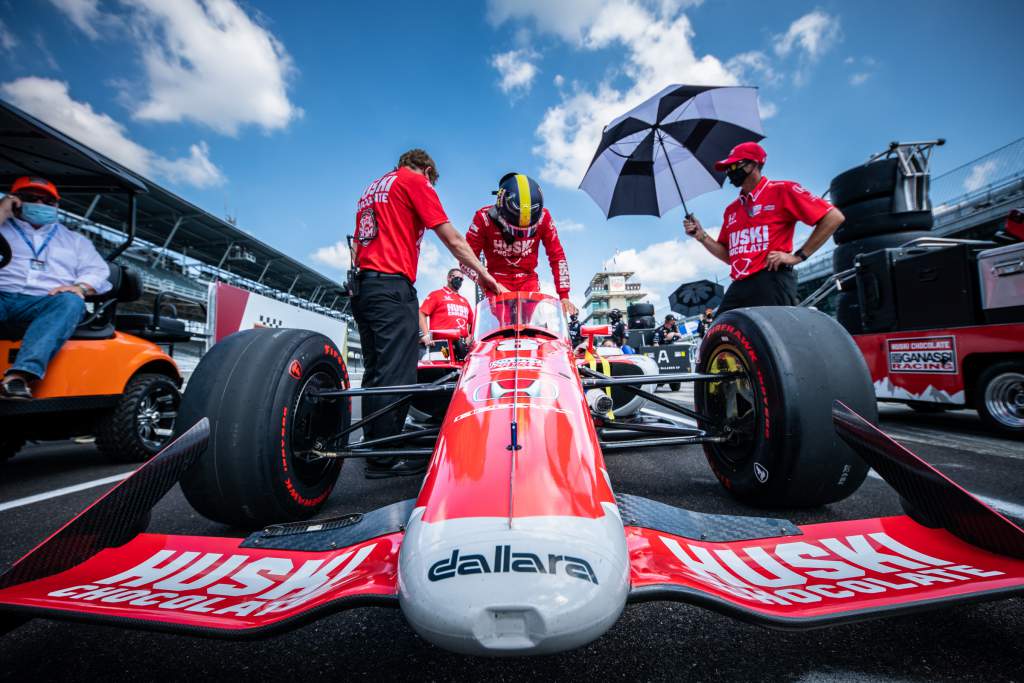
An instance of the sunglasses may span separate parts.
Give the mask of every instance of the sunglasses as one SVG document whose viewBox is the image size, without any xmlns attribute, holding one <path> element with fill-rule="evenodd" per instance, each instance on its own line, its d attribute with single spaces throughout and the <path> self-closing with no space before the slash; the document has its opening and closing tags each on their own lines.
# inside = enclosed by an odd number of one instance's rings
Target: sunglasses
<svg viewBox="0 0 1024 683">
<path fill-rule="evenodd" d="M 30 193 L 16 193 L 15 195 L 20 201 L 28 203 L 39 203 L 54 206 L 58 203 L 56 199 L 50 195 Z"/>
</svg>

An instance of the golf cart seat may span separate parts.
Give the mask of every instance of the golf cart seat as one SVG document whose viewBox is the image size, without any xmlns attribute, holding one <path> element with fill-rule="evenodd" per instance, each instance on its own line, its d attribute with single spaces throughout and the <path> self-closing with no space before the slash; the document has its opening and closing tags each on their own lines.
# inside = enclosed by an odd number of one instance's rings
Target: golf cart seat
<svg viewBox="0 0 1024 683">
<path fill-rule="evenodd" d="M 191 337 L 190 333 L 186 330 L 184 321 L 165 314 L 153 313 L 118 313 L 115 318 L 115 326 L 117 330 L 157 343 L 171 344 L 189 341 Z"/>
<path fill-rule="evenodd" d="M 88 301 L 93 303 L 98 314 L 86 314 L 86 318 L 75 330 L 70 338 L 72 340 L 101 340 L 113 338 L 115 331 L 114 320 L 117 302 L 135 301 L 142 296 L 141 284 L 137 274 L 117 264 L 109 264 L 110 273 L 108 279 L 113 288 L 103 294 L 89 297 Z M 21 340 L 28 327 L 27 323 L 0 322 L 0 339 L 14 341 Z"/>
</svg>

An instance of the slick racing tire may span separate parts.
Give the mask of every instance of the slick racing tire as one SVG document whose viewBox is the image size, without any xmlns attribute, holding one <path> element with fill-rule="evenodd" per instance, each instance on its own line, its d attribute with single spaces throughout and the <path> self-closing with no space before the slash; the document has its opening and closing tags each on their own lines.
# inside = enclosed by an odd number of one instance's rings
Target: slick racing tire
<svg viewBox="0 0 1024 683">
<path fill-rule="evenodd" d="M 144 462 L 155 455 L 168 444 L 172 435 L 181 396 L 177 383 L 171 378 L 162 374 L 145 373 L 134 376 L 128 383 L 123 394 L 114 409 L 98 421 L 96 429 L 96 444 L 99 451 L 111 462 L 126 463 Z"/>
<path fill-rule="evenodd" d="M 857 202 L 882 196 L 891 196 L 894 192 L 897 180 L 898 160 L 894 158 L 881 160 L 853 168 L 838 175 L 832 180 L 829 190 L 830 201 L 841 208 Z"/>
<path fill-rule="evenodd" d="M 209 448 L 185 474 L 180 482 L 185 496 L 194 509 L 212 520 L 240 527 L 251 528 L 306 519 L 321 509 L 332 491 L 344 461 L 317 457 L 310 451 L 331 447 L 325 442 L 350 424 L 350 398 L 316 396 L 316 391 L 347 388 L 349 384 L 346 368 L 339 350 L 327 336 L 306 330 L 260 328 L 236 333 L 213 347 L 204 357 L 190 378 L 179 412 L 176 432 L 181 434 L 203 417 L 210 418 Z"/>
<path fill-rule="evenodd" d="M 727 442 L 705 444 L 704 449 L 710 466 L 724 488 L 744 503 L 767 507 L 810 507 L 842 500 L 857 490 L 865 478 L 869 467 L 837 436 L 832 419 L 832 403 L 838 399 L 873 423 L 877 423 L 877 409 L 872 382 L 863 357 L 850 336 L 835 320 L 815 310 L 793 307 L 758 307 L 732 310 L 717 318 L 703 341 L 698 364 L 698 373 L 738 373 L 738 379 L 698 382 L 694 389 L 697 412 L 725 424 Z M 699 426 L 712 434 L 721 433 L 721 427 L 702 419 Z"/>
<path fill-rule="evenodd" d="M 876 235 L 853 241 L 838 244 L 832 253 L 833 271 L 837 273 L 853 267 L 857 256 L 879 250 L 899 247 L 915 239 L 933 236 L 930 231 L 906 231 Z"/>
<path fill-rule="evenodd" d="M 630 329 L 654 329 L 656 326 L 656 322 L 654 316 L 650 315 L 646 315 L 642 316 L 632 317 L 628 319 L 628 325 Z"/>
<path fill-rule="evenodd" d="M 649 303 L 635 303 L 629 305 L 627 308 L 627 317 L 629 318 L 649 316 L 654 316 L 654 305 Z"/>
<path fill-rule="evenodd" d="M 836 244 L 840 245 L 876 235 L 921 230 L 930 230 L 933 224 L 933 215 L 931 211 L 920 211 L 893 213 L 891 209 L 892 202 L 890 196 L 867 200 L 850 205 L 841 209 L 845 219 L 833 235 Z"/>
<path fill-rule="evenodd" d="M 978 414 L 986 425 L 1007 435 L 1024 439 L 1024 363 L 1017 361 L 1006 361 L 994 364 L 983 371 L 978 378 L 973 397 Z"/>
</svg>

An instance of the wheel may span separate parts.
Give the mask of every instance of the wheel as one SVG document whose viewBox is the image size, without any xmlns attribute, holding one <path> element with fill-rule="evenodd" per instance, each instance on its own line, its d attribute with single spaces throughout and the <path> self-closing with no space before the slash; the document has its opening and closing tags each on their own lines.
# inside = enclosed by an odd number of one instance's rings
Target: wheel
<svg viewBox="0 0 1024 683">
<path fill-rule="evenodd" d="M 862 334 L 864 331 L 859 300 L 856 292 L 841 292 L 837 295 L 836 314 L 836 319 L 843 328 L 850 334 Z"/>
<path fill-rule="evenodd" d="M 318 398 L 316 391 L 346 388 L 350 385 L 342 356 L 330 338 L 307 330 L 258 328 L 237 333 L 217 344 L 205 355 L 190 378 L 179 413 L 177 432 L 182 433 L 203 417 L 209 418 L 211 433 L 207 450 L 182 478 L 181 485 L 187 500 L 199 513 L 215 521 L 249 529 L 279 522 L 299 521 L 315 514 L 324 504 L 335 485 L 343 460 L 316 457 L 311 451 L 325 447 L 327 441 L 350 423 L 350 399 L 337 397 Z"/>
<path fill-rule="evenodd" d="M 894 158 L 880 160 L 872 163 L 856 167 L 844 172 L 833 178 L 829 190 L 830 201 L 841 208 L 852 203 L 875 197 L 893 195 L 897 180 L 897 168 L 898 160 Z"/>
<path fill-rule="evenodd" d="M 834 272 L 840 272 L 853 267 L 856 257 L 861 254 L 865 254 L 882 249 L 899 247 L 915 239 L 933 235 L 928 231 L 909 231 L 876 235 L 837 245 L 832 254 Z"/>
<path fill-rule="evenodd" d="M 994 364 L 982 372 L 977 381 L 974 399 L 977 411 L 983 422 L 993 428 L 1011 436 L 1024 437 L 1024 362 L 1016 361 L 1005 361 Z"/>
<path fill-rule="evenodd" d="M 144 462 L 157 453 L 170 441 L 181 397 L 176 381 L 163 374 L 143 373 L 135 376 L 128 383 L 122 396 L 113 410 L 99 420 L 96 430 L 96 444 L 101 453 L 109 460 L 121 463 Z"/>
<path fill-rule="evenodd" d="M 25 439 L 21 434 L 14 432 L 8 430 L 8 425 L 4 425 L 0 433 L 0 463 L 4 462 L 15 456 L 25 444 Z"/>
<path fill-rule="evenodd" d="M 865 478 L 869 467 L 836 434 L 831 415 L 833 399 L 838 399 L 873 423 L 877 423 L 877 406 L 866 362 L 852 339 L 837 322 L 820 312 L 794 307 L 761 307 L 731 310 L 717 318 L 702 343 L 697 372 L 718 374 L 737 371 L 739 379 L 698 382 L 694 392 L 697 411 L 726 424 L 727 442 L 704 444 L 705 454 L 716 477 L 733 496 L 746 503 L 771 507 L 807 507 L 838 501 L 855 492 Z M 713 433 L 720 430 L 703 419 L 700 427 Z"/>
<path fill-rule="evenodd" d="M 650 315 L 643 316 L 631 317 L 628 322 L 630 329 L 652 329 L 656 327 L 656 322 L 654 317 Z"/>
<path fill-rule="evenodd" d="M 930 230 L 933 224 L 933 215 L 931 211 L 921 211 L 892 213 L 892 197 L 880 197 L 852 204 L 841 209 L 845 217 L 844 223 L 840 225 L 833 236 L 834 241 L 838 245 L 877 235 L 918 230 Z"/>
<path fill-rule="evenodd" d="M 681 382 L 671 382 L 673 383 L 669 383 L 669 388 L 670 386 L 671 391 L 675 392 L 680 390 L 681 386 Z"/>
<path fill-rule="evenodd" d="M 648 316 L 654 316 L 654 305 L 649 303 L 634 303 L 627 306 L 627 317 L 630 318 Z"/>
</svg>

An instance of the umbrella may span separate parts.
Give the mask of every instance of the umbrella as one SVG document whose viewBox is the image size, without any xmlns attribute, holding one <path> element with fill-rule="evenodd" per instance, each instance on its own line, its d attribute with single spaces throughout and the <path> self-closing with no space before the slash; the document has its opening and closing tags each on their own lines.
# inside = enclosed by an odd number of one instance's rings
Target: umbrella
<svg viewBox="0 0 1024 683">
<path fill-rule="evenodd" d="M 717 308 L 723 298 L 724 292 L 723 286 L 708 280 L 700 280 L 682 284 L 668 296 L 671 310 L 685 317 L 689 317 L 702 314 L 706 308 Z"/>
<path fill-rule="evenodd" d="M 671 85 L 606 126 L 598 149 L 580 186 L 601 208 L 608 218 L 620 215 L 662 215 L 681 204 L 686 214 L 686 200 L 721 187 L 726 174 L 714 170 L 714 162 L 726 157 L 732 148 L 739 143 L 760 140 L 764 138 L 757 102 L 757 88 Z"/>
</svg>

